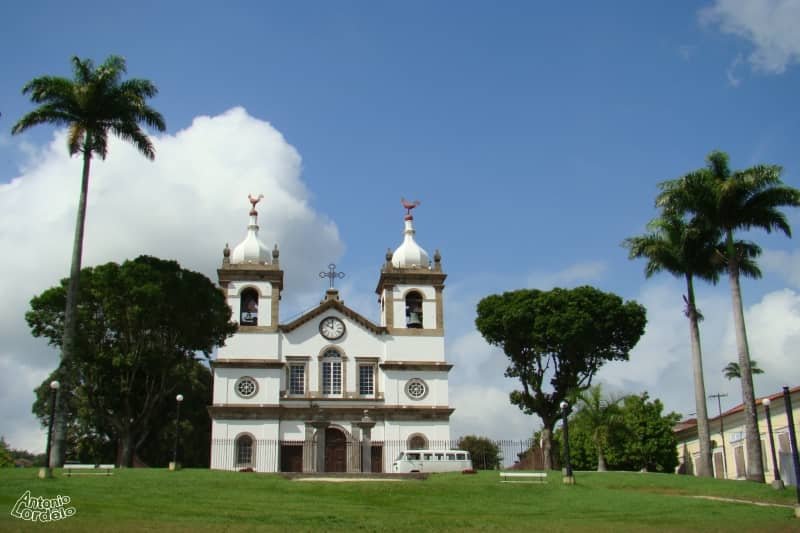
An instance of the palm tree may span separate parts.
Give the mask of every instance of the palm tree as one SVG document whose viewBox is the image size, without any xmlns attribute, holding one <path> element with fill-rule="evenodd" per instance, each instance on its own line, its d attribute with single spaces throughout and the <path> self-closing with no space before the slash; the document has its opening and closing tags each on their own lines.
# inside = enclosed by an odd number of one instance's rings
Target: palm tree
<svg viewBox="0 0 800 533">
<path fill-rule="evenodd" d="M 750 358 L 744 318 L 740 281 L 741 274 L 759 277 L 760 273 L 753 261 L 761 252 L 756 245 L 734 240 L 735 232 L 743 230 L 762 229 L 768 232 L 779 230 L 791 238 L 791 229 L 780 207 L 800 207 L 800 191 L 784 184 L 780 179 L 781 167 L 774 165 L 758 165 L 741 171 L 730 171 L 728 157 L 724 152 L 714 151 L 707 158 L 707 167 L 674 180 L 661 184 L 662 190 L 657 203 L 666 209 L 678 213 L 691 215 L 694 220 L 701 221 L 721 230 L 720 254 L 724 259 L 731 291 L 738 360 L 741 371 L 742 398 L 745 415 L 745 432 L 747 456 L 747 479 L 764 483 L 761 443 L 759 436 Z"/>
<path fill-rule="evenodd" d="M 724 376 L 729 380 L 736 378 L 741 378 L 741 370 L 739 364 L 736 362 L 730 362 L 723 369 Z M 763 374 L 764 372 L 758 365 L 756 360 L 751 360 L 750 362 L 751 374 L 755 375 L 759 374 Z"/>
<path fill-rule="evenodd" d="M 614 431 L 624 427 L 623 419 L 619 405 L 623 398 L 603 398 L 602 389 L 600 384 L 580 393 L 577 397 L 579 406 L 576 415 L 576 419 L 580 419 L 590 429 L 592 441 L 595 445 L 598 456 L 598 462 L 597 471 L 608 471 L 605 457 L 605 451 L 609 445 L 610 438 Z"/>
<path fill-rule="evenodd" d="M 93 155 L 105 160 L 109 132 L 134 145 L 143 155 L 152 160 L 155 154 L 152 142 L 138 124 L 144 124 L 159 131 L 165 131 L 165 123 L 162 115 L 147 105 L 145 100 L 157 95 L 157 88 L 150 80 L 137 79 L 121 80 L 122 75 L 127 72 L 124 58 L 111 55 L 96 69 L 91 60 L 72 57 L 73 79 L 53 76 L 42 76 L 29 81 L 21 90 L 39 107 L 22 117 L 12 128 L 12 134 L 18 134 L 36 125 L 53 124 L 68 127 L 68 148 L 70 155 L 82 154 L 83 162 L 81 184 L 65 313 L 60 370 L 61 390 L 68 390 L 69 376 L 65 369 L 74 355 L 75 334 L 77 329 L 76 314 L 90 168 Z M 51 466 L 59 466 L 63 459 L 66 420 L 62 412 L 60 399 L 57 399 L 55 436 L 51 456 Z"/>
<path fill-rule="evenodd" d="M 719 237 L 719 232 L 707 226 L 698 223 L 689 224 L 676 214 L 664 213 L 661 218 L 654 219 L 648 226 L 650 233 L 640 236 L 626 239 L 622 244 L 629 249 L 629 259 L 646 258 L 645 274 L 648 278 L 659 272 L 666 271 L 677 277 L 684 277 L 687 287 L 687 294 L 683 297 L 685 304 L 685 314 L 689 320 L 698 435 L 700 450 L 700 457 L 697 471 L 700 476 L 713 477 L 712 455 L 702 360 L 699 324 L 702 317 L 695 304 L 694 278 L 697 277 L 713 283 L 717 282 L 724 267 L 717 259 L 715 245 Z"/>
</svg>

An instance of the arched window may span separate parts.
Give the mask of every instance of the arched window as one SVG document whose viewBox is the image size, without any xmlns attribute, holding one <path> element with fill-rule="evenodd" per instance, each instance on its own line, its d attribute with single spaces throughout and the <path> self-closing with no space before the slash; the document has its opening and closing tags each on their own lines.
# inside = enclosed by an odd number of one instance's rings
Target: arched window
<svg viewBox="0 0 800 533">
<path fill-rule="evenodd" d="M 241 292 L 240 299 L 240 325 L 247 325 L 254 326 L 258 324 L 258 306 L 259 294 L 255 289 L 249 288 Z"/>
<path fill-rule="evenodd" d="M 408 449 L 412 450 L 427 449 L 427 440 L 425 436 L 421 434 L 417 433 L 409 436 L 407 443 Z"/>
<path fill-rule="evenodd" d="M 418 291 L 412 291 L 407 294 L 405 299 L 406 307 L 406 326 L 409 328 L 423 328 L 423 297 Z"/>
<path fill-rule="evenodd" d="M 322 393 L 325 395 L 342 395 L 342 355 L 338 350 L 330 349 L 324 352 L 321 361 L 321 371 Z"/>
<path fill-rule="evenodd" d="M 252 436 L 245 434 L 238 436 L 236 443 L 236 466 L 240 468 L 243 467 L 252 467 L 253 451 L 253 440 Z"/>
</svg>

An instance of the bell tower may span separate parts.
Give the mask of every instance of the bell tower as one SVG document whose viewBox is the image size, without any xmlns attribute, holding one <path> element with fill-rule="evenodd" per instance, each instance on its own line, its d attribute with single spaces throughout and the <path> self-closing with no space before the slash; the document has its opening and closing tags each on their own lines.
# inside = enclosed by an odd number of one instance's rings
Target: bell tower
<svg viewBox="0 0 800 533">
<path fill-rule="evenodd" d="M 249 222 L 245 239 L 231 251 L 227 244 L 224 249 L 222 266 L 218 271 L 218 278 L 232 312 L 232 319 L 239 323 L 239 332 L 277 332 L 278 327 L 280 294 L 283 287 L 283 273 L 279 265 L 279 252 L 277 243 L 271 252 L 259 238 L 258 212 L 255 207 L 264 196 L 255 197 L 247 195 L 252 207 L 249 213 Z"/>
<path fill-rule="evenodd" d="M 407 211 L 404 220 L 404 240 L 395 251 L 387 250 L 376 291 L 381 308 L 381 325 L 386 327 L 389 334 L 397 336 L 444 336 L 443 306 L 442 293 L 446 276 L 441 269 L 441 256 L 437 249 L 431 262 L 428 254 L 415 240 L 414 218 L 411 211 L 419 205 L 420 201 L 408 202 L 402 199 L 402 205 Z"/>
</svg>

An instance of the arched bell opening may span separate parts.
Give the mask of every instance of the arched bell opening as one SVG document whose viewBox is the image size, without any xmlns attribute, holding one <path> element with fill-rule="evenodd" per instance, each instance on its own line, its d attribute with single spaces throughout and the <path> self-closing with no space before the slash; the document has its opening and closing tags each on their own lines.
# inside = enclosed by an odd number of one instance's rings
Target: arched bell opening
<svg viewBox="0 0 800 533">
<path fill-rule="evenodd" d="M 423 297 L 418 291 L 412 291 L 407 294 L 405 299 L 406 307 L 406 328 L 416 328 L 418 329 L 423 327 Z"/>
</svg>

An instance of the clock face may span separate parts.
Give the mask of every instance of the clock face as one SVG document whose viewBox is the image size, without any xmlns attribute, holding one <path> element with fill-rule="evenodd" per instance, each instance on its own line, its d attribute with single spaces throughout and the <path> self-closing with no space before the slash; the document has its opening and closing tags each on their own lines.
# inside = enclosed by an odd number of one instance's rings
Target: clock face
<svg viewBox="0 0 800 533">
<path fill-rule="evenodd" d="M 321 321 L 319 328 L 321 335 L 329 340 L 334 340 L 342 337 L 345 332 L 345 325 L 341 320 L 335 317 L 328 317 Z"/>
</svg>

